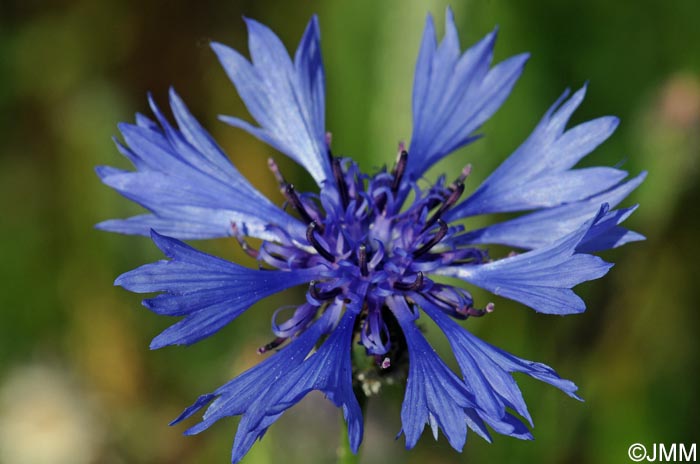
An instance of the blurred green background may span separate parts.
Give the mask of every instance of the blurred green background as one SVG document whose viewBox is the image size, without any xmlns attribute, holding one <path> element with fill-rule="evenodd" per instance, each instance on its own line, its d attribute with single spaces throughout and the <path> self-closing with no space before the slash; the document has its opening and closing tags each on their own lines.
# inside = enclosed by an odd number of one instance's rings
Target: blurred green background
<svg viewBox="0 0 700 464">
<path fill-rule="evenodd" d="M 158 463 L 228 463 L 236 420 L 222 421 L 200 436 L 182 437 L 183 426 L 166 425 L 201 393 L 208 392 L 259 360 L 254 349 L 270 340 L 269 319 L 274 309 L 301 294 L 269 298 L 217 335 L 190 347 L 148 351 L 148 341 L 171 322 L 140 307 L 139 298 L 111 285 L 116 275 L 160 257 L 148 239 L 107 234 L 91 228 L 97 221 L 136 213 L 139 209 L 99 183 L 92 167 L 102 164 L 126 166 L 110 140 L 119 121 L 131 121 L 136 111 L 148 113 L 145 95 L 150 90 L 162 104 L 172 84 L 245 174 L 266 194 L 282 203 L 264 161 L 273 154 L 291 179 L 311 185 L 298 168 L 246 134 L 216 121 L 216 114 L 247 114 L 207 45 L 215 39 L 246 50 L 245 14 L 269 25 L 294 48 L 312 12 L 320 15 L 327 80 L 327 128 L 334 133 L 334 151 L 357 159 L 366 170 L 393 161 L 397 141 L 410 137 L 410 99 L 413 68 L 426 12 L 431 11 L 441 32 L 446 2 L 348 0 L 319 2 L 257 1 L 4 1 L 0 4 L 0 461 L 7 464 Z M 586 314 L 564 318 L 541 315 L 500 299 L 495 314 L 469 323 L 469 328 L 489 341 L 527 359 L 548 363 L 580 386 L 583 404 L 529 378 L 519 378 L 536 425 L 534 443 L 498 436 L 491 446 L 472 434 L 462 455 L 426 434 L 414 451 L 406 452 L 398 433 L 401 388 L 388 389 L 370 401 L 361 462 L 626 463 L 630 444 L 698 442 L 698 319 L 700 92 L 700 1 L 472 1 L 452 2 L 464 47 L 500 25 L 496 60 L 526 50 L 533 55 L 511 97 L 484 129 L 486 137 L 439 166 L 454 172 L 469 161 L 474 165 L 472 189 L 526 137 L 543 113 L 567 86 L 577 87 L 590 80 L 589 93 L 574 122 L 605 114 L 619 115 L 623 122 L 614 136 L 586 160 L 586 164 L 622 164 L 633 174 L 648 169 L 649 177 L 625 204 L 643 204 L 628 223 L 649 239 L 605 254 L 617 264 L 607 278 L 577 288 L 589 304 Z M 333 462 L 341 414 L 319 395 L 312 395 L 282 418 L 243 461 L 249 463 Z M 230 259 L 243 259 L 232 239 L 197 244 Z M 432 341 L 442 351 L 446 342 L 433 334 Z"/>
</svg>

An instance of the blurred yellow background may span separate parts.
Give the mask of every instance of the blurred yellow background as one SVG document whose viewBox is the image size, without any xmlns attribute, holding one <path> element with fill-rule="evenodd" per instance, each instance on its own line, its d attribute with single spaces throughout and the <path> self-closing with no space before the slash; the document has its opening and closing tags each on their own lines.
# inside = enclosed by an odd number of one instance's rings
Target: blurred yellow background
<svg viewBox="0 0 700 464">
<path fill-rule="evenodd" d="M 288 177 L 311 186 L 298 167 L 253 138 L 216 120 L 217 114 L 246 115 L 244 107 L 207 45 L 213 39 L 246 50 L 246 33 L 241 15 L 253 17 L 270 26 L 294 49 L 312 12 L 319 13 L 327 78 L 327 128 L 333 132 L 334 152 L 357 159 L 365 170 L 393 161 L 397 141 L 410 137 L 410 99 L 413 69 L 426 13 L 432 11 L 441 32 L 446 2 L 345 0 L 321 2 L 255 1 L 5 1 L 0 4 L 0 363 L 0 462 L 10 464 L 228 463 L 236 420 L 222 421 L 200 436 L 182 437 L 183 426 L 166 425 L 200 394 L 210 391 L 257 361 L 256 348 L 270 340 L 269 320 L 274 309 L 298 295 L 268 298 L 220 333 L 189 348 L 172 347 L 151 353 L 147 343 L 171 322 L 140 307 L 140 297 L 111 286 L 116 275 L 161 257 L 148 238 L 113 235 L 92 229 L 96 221 L 135 214 L 139 209 L 100 183 L 93 171 L 95 164 L 127 166 L 111 143 L 118 121 L 131 121 L 136 111 L 148 113 L 146 94 L 149 90 L 164 107 L 169 85 L 173 85 L 242 171 L 268 196 L 282 202 L 265 160 L 274 155 Z M 390 388 L 370 401 L 362 453 L 362 463 L 615 463 L 628 462 L 627 449 L 633 443 L 689 443 L 698 442 L 698 349 L 700 89 L 700 1 L 589 1 L 585 2 L 474 0 L 452 3 L 465 47 L 499 24 L 496 60 L 526 50 L 533 55 L 510 99 L 484 128 L 486 137 L 441 163 L 434 172 L 459 170 L 468 161 L 475 167 L 466 189 L 473 188 L 520 143 L 563 90 L 590 81 L 588 96 L 573 123 L 604 114 L 620 115 L 622 123 L 614 136 L 586 160 L 586 164 L 623 164 L 633 175 L 646 168 L 651 175 L 626 203 L 643 205 L 627 223 L 649 239 L 605 254 L 617 264 L 606 278 L 577 288 L 589 305 L 586 314 L 564 318 L 537 314 L 515 303 L 497 300 L 497 312 L 467 325 L 479 336 L 522 357 L 547 363 L 580 385 L 583 404 L 529 378 L 519 378 L 536 426 L 534 443 L 498 436 L 491 446 L 472 434 L 462 455 L 451 450 L 444 439 L 434 442 L 427 431 L 416 450 L 406 452 L 397 434 L 402 388 Z M 341 415 L 320 395 L 312 395 L 284 416 L 243 461 L 256 464 L 333 462 Z M 233 239 L 196 244 L 229 259 L 244 260 Z M 446 342 L 432 332 L 434 344 L 444 350 Z"/>
</svg>

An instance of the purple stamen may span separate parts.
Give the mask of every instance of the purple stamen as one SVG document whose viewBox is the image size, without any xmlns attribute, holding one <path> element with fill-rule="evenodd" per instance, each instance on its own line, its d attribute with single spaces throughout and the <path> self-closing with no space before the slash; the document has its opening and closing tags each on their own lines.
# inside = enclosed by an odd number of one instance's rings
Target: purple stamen
<svg viewBox="0 0 700 464">
<path fill-rule="evenodd" d="M 287 184 L 285 190 L 285 195 L 289 201 L 297 211 L 306 223 L 310 223 L 314 222 L 297 194 L 293 184 Z"/>
<path fill-rule="evenodd" d="M 323 301 L 332 299 L 339 295 L 342 291 L 342 289 L 337 287 L 327 291 L 319 290 L 317 281 L 312 280 L 309 285 L 309 292 L 311 296 L 315 299 L 319 301 Z"/>
<path fill-rule="evenodd" d="M 423 273 L 419 271 L 416 278 L 414 282 L 411 283 L 397 282 L 393 285 L 396 290 L 409 291 L 414 291 L 419 289 L 423 286 L 424 278 Z"/>
<path fill-rule="evenodd" d="M 457 179 L 458 180 L 452 184 L 455 185 L 459 183 L 463 184 L 466 179 L 467 181 L 467 177 L 472 173 L 472 164 L 468 164 L 462 168 L 462 172 L 461 173 Z"/>
<path fill-rule="evenodd" d="M 272 320 L 272 329 L 274 334 L 278 337 L 284 337 L 289 338 L 305 328 L 317 313 L 318 307 L 319 306 L 306 303 L 295 308 L 289 306 L 285 306 L 276 310 L 273 315 Z M 277 319 L 282 311 L 294 308 L 294 314 L 288 319 L 282 323 L 278 323 Z"/>
<path fill-rule="evenodd" d="M 408 154 L 406 150 L 401 150 L 397 159 L 395 168 L 393 173 L 393 181 L 391 186 L 391 190 L 395 193 L 397 192 L 407 165 L 407 160 Z"/>
<path fill-rule="evenodd" d="M 340 163 L 340 159 L 333 157 L 332 160 L 332 169 L 334 177 L 338 186 L 342 204 L 344 210 L 347 209 L 349 202 L 349 198 L 348 187 L 346 183 Z"/>
<path fill-rule="evenodd" d="M 360 269 L 361 275 L 365 277 L 369 276 L 369 272 L 367 264 L 367 248 L 364 243 L 359 246 L 358 251 L 358 262 Z"/>
<path fill-rule="evenodd" d="M 467 164 L 462 170 L 457 180 L 450 185 L 450 189 L 453 190 L 458 187 L 456 186 L 461 183 L 462 185 L 466 180 L 467 178 L 470 174 L 472 169 L 472 165 L 471 164 Z"/>
<path fill-rule="evenodd" d="M 451 193 L 447 198 L 441 205 L 439 209 L 434 214 L 426 223 L 422 231 L 425 231 L 432 227 L 443 214 L 456 203 L 463 193 L 465 188 L 464 183 L 456 181 L 454 189 L 451 189 Z"/>
<path fill-rule="evenodd" d="M 250 256 L 255 259 L 257 259 L 259 255 L 259 252 L 248 244 L 243 237 L 243 235 L 236 224 L 232 222 L 231 225 L 233 236 L 243 251 Z"/>
<path fill-rule="evenodd" d="M 477 317 L 481 317 L 489 313 L 492 313 L 495 309 L 495 303 L 489 302 L 484 309 L 477 309 L 471 306 L 467 307 L 463 307 L 457 308 L 457 312 L 465 316 Z"/>
<path fill-rule="evenodd" d="M 287 196 L 286 195 L 287 182 L 282 175 L 276 163 L 273 158 L 268 158 L 268 168 L 272 173 L 276 180 L 283 195 Z"/>
<path fill-rule="evenodd" d="M 448 226 L 442 219 L 438 219 L 437 222 L 439 226 L 438 232 L 433 235 L 429 241 L 419 248 L 413 252 L 414 259 L 415 258 L 419 257 L 427 252 L 431 249 L 442 240 L 448 231 Z"/>
<path fill-rule="evenodd" d="M 288 339 L 284 337 L 278 337 L 274 339 L 274 340 L 259 348 L 258 347 L 257 353 L 259 354 L 263 354 L 266 352 L 276 348 L 286 341 Z"/>
<path fill-rule="evenodd" d="M 335 258 L 334 255 L 324 248 L 315 236 L 315 232 L 319 226 L 315 221 L 311 221 L 307 229 L 306 233 L 306 237 L 308 241 L 314 248 L 317 252 L 327 260 L 331 262 L 335 262 Z"/>
</svg>

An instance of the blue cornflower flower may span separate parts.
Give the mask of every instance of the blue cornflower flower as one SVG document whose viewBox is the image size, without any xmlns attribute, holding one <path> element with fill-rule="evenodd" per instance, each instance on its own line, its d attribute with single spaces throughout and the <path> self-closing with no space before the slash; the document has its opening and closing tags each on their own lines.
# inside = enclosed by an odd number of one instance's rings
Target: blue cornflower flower
<svg viewBox="0 0 700 464">
<path fill-rule="evenodd" d="M 409 149 L 400 143 L 395 165 L 370 176 L 361 172 L 353 160 L 332 155 L 324 122 L 325 86 L 317 18 L 312 18 L 292 59 L 272 30 L 247 18 L 251 61 L 222 44 L 211 45 L 258 126 L 226 115 L 220 119 L 257 137 L 304 166 L 318 184 L 319 193 L 301 193 L 286 181 L 272 159 L 268 164 L 294 217 L 263 196 L 242 176 L 173 90 L 169 102 L 177 125 L 173 126 L 150 99 L 155 121 L 139 114 L 135 124 L 119 125 L 125 143 L 115 143 L 136 168 L 135 172 L 102 167 L 97 170 L 104 183 L 151 211 L 146 215 L 100 223 L 100 229 L 149 236 L 168 258 L 121 275 L 115 283 L 137 293 L 162 292 L 143 303 L 157 314 L 183 317 L 152 340 L 151 348 L 194 343 L 218 331 L 260 299 L 294 286 L 308 285 L 305 302 L 276 310 L 271 323 L 276 339 L 258 350 L 262 353 L 281 348 L 257 365 L 197 401 L 172 422 L 177 424 L 208 405 L 202 421 L 185 432 L 195 435 L 223 417 L 242 415 L 233 447 L 233 462 L 237 462 L 280 415 L 312 390 L 319 390 L 344 411 L 352 450 L 356 452 L 362 439 L 361 384 L 370 370 L 379 379 L 407 368 L 407 385 L 400 418 L 408 449 L 415 445 L 427 422 L 436 437 L 440 428 L 455 449 L 462 450 L 468 428 L 490 441 L 487 425 L 499 433 L 530 440 L 530 430 L 510 411 L 533 423 L 512 372 L 520 372 L 547 383 L 576 398 L 577 387 L 544 364 L 521 359 L 481 340 L 455 321 L 491 313 L 494 304 L 477 305 L 468 290 L 443 283 L 436 276 L 454 277 L 545 313 L 563 315 L 584 311 L 585 303 L 571 290 L 576 284 L 603 276 L 612 265 L 590 253 L 644 238 L 620 226 L 635 208 L 612 210 L 644 180 L 644 173 L 625 182 L 626 171 L 607 167 L 573 169 L 577 163 L 611 135 L 619 122 L 613 117 L 603 117 L 566 129 L 567 122 L 584 97 L 585 87 L 570 96 L 565 92 L 543 117 L 527 140 L 470 195 L 464 195 L 469 165 L 454 179 L 441 178 L 429 185 L 421 177 L 435 162 L 475 139 L 474 132 L 501 106 L 518 78 L 528 57 L 525 53 L 491 66 L 495 30 L 462 54 L 452 13 L 447 9 L 445 38 L 437 45 L 432 18 L 428 16 L 416 67 L 413 94 L 413 131 Z M 177 239 L 198 239 L 233 236 L 258 263 L 260 269 L 251 269 L 195 250 Z M 424 318 L 431 318 L 447 337 L 462 374 L 451 371 L 430 345 L 417 325 Z M 475 215 L 526 212 L 515 218 L 476 230 L 468 230 L 458 221 Z M 491 258 L 483 246 L 491 243 L 517 248 L 521 253 Z M 363 346 L 370 368 L 364 368 L 353 345 Z M 263 239 L 257 251 L 246 243 L 245 236 Z"/>
</svg>

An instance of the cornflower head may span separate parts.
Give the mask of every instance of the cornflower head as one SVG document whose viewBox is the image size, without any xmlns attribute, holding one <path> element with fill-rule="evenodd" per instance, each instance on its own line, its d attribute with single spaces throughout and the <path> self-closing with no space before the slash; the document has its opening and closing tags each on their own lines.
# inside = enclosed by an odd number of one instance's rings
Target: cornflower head
<svg viewBox="0 0 700 464">
<path fill-rule="evenodd" d="M 201 396 L 172 423 L 176 424 L 208 406 L 202 420 L 184 433 L 197 434 L 224 417 L 241 416 L 233 447 L 232 462 L 238 462 L 276 419 L 313 389 L 320 391 L 344 412 L 352 452 L 358 451 L 363 432 L 361 400 L 385 379 L 407 374 L 401 420 L 407 448 L 413 448 L 427 423 L 436 437 L 441 429 L 452 447 L 461 451 L 469 428 L 489 441 L 489 430 L 523 439 L 533 438 L 525 423 L 533 421 L 512 373 L 520 372 L 547 383 L 576 399 L 576 386 L 546 365 L 521 359 L 475 337 L 459 322 L 493 312 L 493 302 L 476 303 L 467 288 L 443 283 L 447 276 L 521 303 L 541 313 L 565 315 L 584 311 L 585 304 L 571 289 L 577 284 L 603 276 L 612 265 L 591 253 L 644 238 L 620 226 L 635 208 L 613 209 L 644 180 L 645 173 L 626 181 L 627 173 L 612 167 L 573 168 L 578 162 L 612 134 L 619 120 L 604 116 L 566 130 L 567 122 L 584 97 L 585 87 L 569 96 L 568 90 L 549 108 L 528 138 L 476 189 L 467 189 L 471 167 L 428 184 L 422 176 L 434 163 L 477 138 L 473 134 L 505 102 L 529 55 L 518 55 L 491 66 L 495 30 L 462 54 L 452 13 L 447 9 L 445 38 L 437 44 L 432 18 L 428 16 L 416 65 L 412 100 L 413 130 L 409 148 L 400 142 L 393 167 L 367 176 L 352 159 L 334 155 L 325 125 L 325 81 L 317 17 L 312 18 L 292 59 L 274 32 L 248 18 L 250 60 L 222 44 L 212 43 L 213 49 L 258 126 L 223 115 L 222 121 L 247 131 L 303 166 L 318 184 L 318 193 L 301 192 L 285 179 L 273 159 L 267 165 L 279 185 L 285 208 L 264 197 L 243 177 L 174 91 L 169 94 L 174 126 L 150 98 L 154 120 L 137 113 L 136 124 L 120 124 L 124 142 L 116 141 L 119 151 L 133 163 L 135 172 L 100 166 L 97 171 L 103 182 L 149 210 L 148 214 L 100 223 L 97 228 L 128 234 L 149 235 L 168 258 L 120 275 L 115 284 L 137 293 L 161 292 L 142 303 L 156 314 L 183 317 L 152 340 L 151 348 L 192 344 L 215 333 L 261 299 L 291 287 L 306 286 L 306 298 L 296 306 L 279 308 L 272 317 L 273 340 L 258 350 L 266 359 L 212 392 Z M 179 240 L 233 237 L 259 265 L 255 270 L 200 252 Z M 433 349 L 417 325 L 427 317 L 446 335 L 461 372 L 454 373 Z M 514 218 L 473 231 L 458 221 L 478 215 L 523 212 Z M 489 256 L 485 245 L 496 244 L 519 250 L 501 257 Z M 246 243 L 246 236 L 263 240 L 257 250 Z"/>
</svg>

